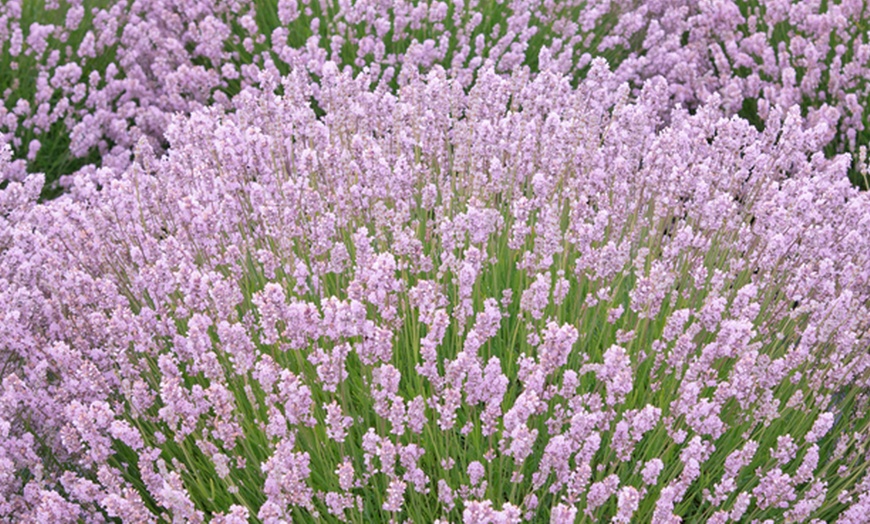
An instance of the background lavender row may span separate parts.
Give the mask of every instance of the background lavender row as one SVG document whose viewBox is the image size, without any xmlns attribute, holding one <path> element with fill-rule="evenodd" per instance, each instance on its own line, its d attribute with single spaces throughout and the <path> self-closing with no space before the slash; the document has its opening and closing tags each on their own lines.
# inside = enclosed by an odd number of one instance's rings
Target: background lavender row
<svg viewBox="0 0 870 524">
<path fill-rule="evenodd" d="M 829 128 L 825 151 L 858 153 L 868 142 L 866 104 L 870 74 L 869 14 L 862 0 L 821 2 L 690 0 L 545 2 L 522 0 L 450 3 L 274 1 L 264 0 L 204 1 L 122 0 L 10 1 L 0 6 L 0 97 L 0 133 L 12 146 L 16 158 L 9 176 L 20 180 L 28 172 L 45 172 L 49 182 L 80 169 L 100 179 L 119 174 L 129 163 L 139 137 L 147 137 L 158 149 L 166 145 L 164 133 L 171 114 L 214 104 L 233 107 L 232 97 L 244 86 L 258 84 L 261 70 L 284 74 L 296 67 L 318 78 L 327 59 L 357 72 L 368 66 L 373 86 L 381 82 L 394 88 L 408 82 L 409 71 L 443 67 L 464 86 L 470 86 L 483 63 L 491 60 L 500 73 L 527 66 L 533 73 L 545 69 L 582 78 L 594 56 L 609 59 L 619 79 L 639 88 L 645 80 L 661 75 L 669 81 L 668 102 L 694 109 L 718 92 L 717 102 L 730 114 L 738 113 L 763 128 L 772 105 L 799 105 L 808 127 L 824 121 Z M 857 182 L 864 179 L 854 167 L 849 175 Z M 94 171 L 101 166 L 110 172 L 99 175 Z"/>
</svg>

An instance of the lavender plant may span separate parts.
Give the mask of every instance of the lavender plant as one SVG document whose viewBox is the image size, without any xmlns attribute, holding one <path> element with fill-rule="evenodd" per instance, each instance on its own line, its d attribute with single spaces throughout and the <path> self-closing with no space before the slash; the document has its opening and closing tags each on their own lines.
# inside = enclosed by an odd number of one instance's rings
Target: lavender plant
<svg viewBox="0 0 870 524">
<path fill-rule="evenodd" d="M 61 175 L 81 171 L 100 182 L 126 169 L 141 137 L 149 138 L 155 151 L 165 145 L 164 133 L 172 115 L 216 103 L 231 109 L 233 96 L 246 86 L 257 85 L 262 69 L 278 75 L 299 69 L 318 79 L 327 60 L 358 73 L 365 69 L 392 89 L 439 64 L 467 88 L 488 60 L 501 73 L 527 66 L 532 73 L 545 69 L 582 79 L 594 57 L 607 57 L 621 81 L 630 81 L 636 89 L 655 76 L 668 78 L 670 103 L 693 109 L 717 93 L 726 113 L 742 115 L 762 127 L 772 106 L 800 105 L 809 127 L 825 121 L 829 127 L 828 154 L 847 151 L 855 155 L 869 142 L 863 105 L 868 98 L 868 14 L 863 1 L 797 2 L 783 0 L 706 2 L 675 0 L 660 2 L 597 1 L 423 2 L 320 2 L 288 0 L 179 1 L 167 0 L 53 0 L 26 2 L 10 0 L 0 7 L 0 68 L 8 72 L 0 82 L 0 134 L 12 146 L 17 160 L 7 176 L 20 181 L 28 172 L 45 171 L 52 183 Z M 856 162 L 850 175 L 860 182 Z"/>
<path fill-rule="evenodd" d="M 214 104 L 231 107 L 231 97 L 243 87 L 257 83 L 261 69 L 282 75 L 296 68 L 317 77 L 328 59 L 358 71 L 366 66 L 394 88 L 402 81 L 400 70 L 427 70 L 437 63 L 446 66 L 467 86 L 485 60 L 494 60 L 501 71 L 508 71 L 528 60 L 535 68 L 540 48 L 571 42 L 559 62 L 570 66 L 575 48 L 592 48 L 612 23 L 601 19 L 608 10 L 589 14 L 582 32 L 575 21 L 583 7 L 577 2 L 555 4 L 516 2 L 509 5 L 435 2 L 430 4 L 357 2 L 344 3 L 253 0 L 182 2 L 162 0 L 113 1 L 89 0 L 22 3 L 17 0 L 0 5 L 0 33 L 6 43 L 0 48 L 0 66 L 10 70 L 0 106 L 0 130 L 19 158 L 12 173 L 18 180 L 38 167 L 50 167 L 51 174 L 77 172 L 86 156 L 84 172 L 101 181 L 98 164 L 116 175 L 128 166 L 135 145 L 142 136 L 148 138 L 155 149 L 160 147 L 171 115 Z M 62 143 L 43 149 L 43 141 Z M 592 59 L 586 54 L 581 69 Z"/>
<path fill-rule="evenodd" d="M 845 177 L 850 157 L 820 154 L 830 130 L 823 124 L 808 128 L 797 109 L 772 108 L 764 131 L 724 112 L 715 98 L 692 114 L 669 104 L 670 83 L 661 78 L 645 83 L 637 98 L 600 60 L 576 88 L 559 72 L 501 74 L 485 66 L 470 89 L 437 66 L 426 75 L 411 75 L 396 94 L 366 74 L 353 76 L 326 61 L 318 83 L 299 70 L 282 79 L 283 96 L 268 72 L 237 96 L 233 113 L 215 107 L 176 117 L 168 128 L 169 154 L 159 157 L 142 141 L 136 163 L 98 191 L 90 176 L 76 175 L 69 195 L 38 205 L 39 178 L 15 182 L 0 194 L 0 282 L 3 377 L 0 399 L 0 514 L 9 519 L 67 522 L 363 522 L 864 522 L 870 500 L 867 469 L 869 201 Z M 319 117 L 309 102 L 315 95 L 325 115 Z M 9 170 L 9 148 L 0 161 Z"/>
</svg>

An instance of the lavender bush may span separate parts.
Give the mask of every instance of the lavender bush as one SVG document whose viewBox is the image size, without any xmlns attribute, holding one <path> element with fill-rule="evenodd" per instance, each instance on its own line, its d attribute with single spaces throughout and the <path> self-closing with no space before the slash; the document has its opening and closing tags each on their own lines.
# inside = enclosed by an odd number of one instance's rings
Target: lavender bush
<svg viewBox="0 0 870 524">
<path fill-rule="evenodd" d="M 763 131 L 726 112 L 718 94 L 691 114 L 669 102 L 676 87 L 661 77 L 646 82 L 634 98 L 630 86 L 598 59 L 577 87 L 559 71 L 499 73 L 491 66 L 481 67 L 471 88 L 439 67 L 409 77 L 395 93 L 371 73 L 353 76 L 327 60 L 316 83 L 302 70 L 278 80 L 266 71 L 234 99 L 235 112 L 213 107 L 175 118 L 167 131 L 169 153 L 161 157 L 143 140 L 135 164 L 99 189 L 87 174 L 72 177 L 70 195 L 39 205 L 40 178 L 11 183 L 1 194 L 0 283 L 3 378 L 0 400 L 0 512 L 4 518 L 40 522 L 460 522 L 865 522 L 870 505 L 867 329 L 870 268 L 870 201 L 846 179 L 850 157 L 821 154 L 831 130 L 824 122 L 809 127 L 798 109 L 771 108 Z M 7 147 L 1 169 L 15 169 Z"/>
<path fill-rule="evenodd" d="M 800 105 L 808 128 L 823 122 L 829 126 L 828 154 L 847 151 L 855 154 L 870 141 L 864 105 L 869 97 L 870 51 L 867 8 L 863 0 L 819 1 L 593 1 L 403 2 L 322 2 L 287 0 L 180 1 L 172 0 L 9 0 L 0 7 L 0 133 L 12 146 L 16 160 L 6 176 L 19 181 L 29 172 L 44 171 L 52 182 L 64 173 L 81 172 L 100 182 L 118 175 L 128 166 L 140 137 L 148 138 L 156 150 L 165 145 L 164 132 L 174 112 L 187 113 L 214 103 L 231 109 L 236 92 L 258 83 L 262 69 L 278 76 L 295 69 L 319 78 L 327 60 L 358 73 L 367 68 L 367 74 L 394 89 L 438 64 L 467 88 L 488 60 L 498 72 L 551 70 L 582 79 L 594 57 L 608 58 L 618 79 L 640 90 L 646 81 L 661 75 L 668 79 L 670 104 L 694 110 L 713 96 L 727 114 L 740 114 L 763 128 L 772 106 Z M 854 181 L 862 181 L 856 163 L 850 171 Z"/>
</svg>

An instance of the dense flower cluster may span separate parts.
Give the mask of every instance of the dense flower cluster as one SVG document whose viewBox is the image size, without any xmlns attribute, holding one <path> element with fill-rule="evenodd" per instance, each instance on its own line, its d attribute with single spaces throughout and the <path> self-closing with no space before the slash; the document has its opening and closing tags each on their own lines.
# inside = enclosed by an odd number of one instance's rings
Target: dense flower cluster
<svg viewBox="0 0 870 524">
<path fill-rule="evenodd" d="M 668 81 L 668 103 L 693 109 L 718 94 L 717 101 L 728 114 L 740 114 L 763 126 L 773 106 L 801 105 L 807 126 L 828 124 L 830 149 L 855 153 L 870 141 L 864 104 L 870 97 L 870 49 L 867 6 L 863 0 L 811 1 L 775 0 L 666 0 L 639 2 L 632 0 L 524 0 L 447 2 L 275 0 L 47 0 L 43 3 L 8 0 L 0 8 L 0 133 L 12 146 L 17 160 L 5 175 L 20 180 L 28 171 L 47 170 L 52 177 L 79 169 L 99 180 L 125 170 L 141 136 L 161 148 L 172 113 L 192 111 L 210 103 L 233 107 L 233 95 L 246 86 L 258 85 L 260 70 L 279 76 L 295 69 L 319 78 L 327 61 L 358 72 L 364 69 L 380 82 L 396 87 L 439 64 L 461 85 L 468 87 L 488 61 L 499 73 L 527 67 L 532 74 L 546 69 L 575 77 L 584 77 L 594 57 L 607 57 L 618 79 L 640 89 L 646 80 L 663 75 Z M 111 173 L 94 173 L 100 164 Z"/>
<path fill-rule="evenodd" d="M 315 80 L 299 69 L 280 79 L 266 69 L 233 99 L 234 112 L 215 106 L 174 118 L 165 133 L 171 148 L 162 157 L 144 140 L 131 167 L 99 188 L 86 173 L 72 177 L 70 195 L 39 205 L 40 177 L 10 183 L 0 198 L 0 347 L 4 364 L 0 403 L 0 516 L 39 522 L 289 522 L 294 521 L 515 523 L 529 520 L 557 522 L 864 522 L 870 507 L 868 464 L 870 361 L 865 338 L 870 321 L 870 197 L 849 185 L 847 155 L 826 158 L 820 151 L 832 133 L 826 121 L 808 123 L 796 107 L 771 106 L 762 131 L 728 112 L 729 99 L 715 93 L 693 113 L 670 103 L 682 84 L 657 76 L 634 92 L 621 73 L 597 59 L 576 86 L 559 68 L 501 74 L 492 62 L 478 68 L 472 86 L 437 65 L 428 73 L 410 72 L 395 92 L 373 70 L 354 76 L 327 59 Z M 6 147 L 0 169 L 16 170 Z"/>
</svg>

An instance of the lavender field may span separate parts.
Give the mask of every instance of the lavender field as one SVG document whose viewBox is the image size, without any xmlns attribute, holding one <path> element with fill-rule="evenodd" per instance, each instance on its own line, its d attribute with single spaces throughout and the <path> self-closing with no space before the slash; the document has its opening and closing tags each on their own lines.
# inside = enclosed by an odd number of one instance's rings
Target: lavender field
<svg viewBox="0 0 870 524">
<path fill-rule="evenodd" d="M 870 135 L 870 10 L 863 0 L 488 0 L 460 2 L 383 0 L 4 0 L 0 4 L 0 521 L 46 523 L 600 523 L 870 523 L 870 195 L 867 191 Z"/>
</svg>

